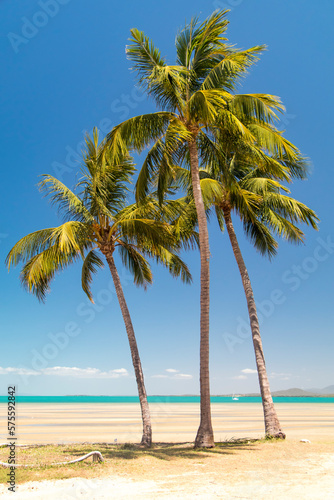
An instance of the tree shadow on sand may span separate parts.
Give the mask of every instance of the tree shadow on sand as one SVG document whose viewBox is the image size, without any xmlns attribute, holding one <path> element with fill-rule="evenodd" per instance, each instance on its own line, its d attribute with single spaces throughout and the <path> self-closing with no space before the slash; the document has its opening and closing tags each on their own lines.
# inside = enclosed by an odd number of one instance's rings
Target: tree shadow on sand
<svg viewBox="0 0 334 500">
<path fill-rule="evenodd" d="M 73 457 L 79 456 L 94 450 L 100 451 L 105 460 L 120 459 L 133 460 L 145 456 L 151 456 L 163 460 L 171 460 L 175 458 L 183 458 L 192 459 L 205 458 L 211 455 L 229 455 L 241 450 L 249 450 L 253 449 L 255 444 L 261 441 L 256 439 L 233 439 L 216 443 L 215 448 L 194 448 L 193 443 L 154 443 L 151 448 L 145 448 L 137 444 L 131 443 L 120 444 L 94 443 L 96 444 L 85 443 L 77 447 L 74 444 L 72 448 L 68 447 L 62 452 L 73 455 Z"/>
</svg>

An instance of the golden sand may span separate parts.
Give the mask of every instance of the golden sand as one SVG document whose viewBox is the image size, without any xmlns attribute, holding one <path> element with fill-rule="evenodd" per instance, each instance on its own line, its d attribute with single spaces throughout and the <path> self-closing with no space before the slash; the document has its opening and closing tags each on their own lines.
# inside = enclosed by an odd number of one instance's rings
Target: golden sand
<svg viewBox="0 0 334 500">
<path fill-rule="evenodd" d="M 107 442 L 112 443 L 117 439 L 117 443 L 132 442 L 139 442 L 141 438 L 141 417 L 139 403 L 55 403 L 51 404 L 37 403 L 20 403 L 17 408 L 17 444 L 33 444 L 83 442 Z M 294 439 L 325 440 L 334 438 L 334 404 L 328 403 L 312 404 L 296 403 L 278 403 L 276 408 L 282 427 L 288 438 Z M 232 438 L 259 438 L 264 436 L 263 411 L 260 403 L 213 403 L 212 408 L 212 417 L 215 437 L 215 441 L 223 441 Z M 199 404 L 191 403 L 150 403 L 153 432 L 153 441 L 158 442 L 190 442 L 194 440 L 199 423 Z M 2 424 L 0 428 L 0 440 L 3 444 L 7 440 L 6 419 L 6 404 L 0 404 L 0 412 Z"/>
</svg>

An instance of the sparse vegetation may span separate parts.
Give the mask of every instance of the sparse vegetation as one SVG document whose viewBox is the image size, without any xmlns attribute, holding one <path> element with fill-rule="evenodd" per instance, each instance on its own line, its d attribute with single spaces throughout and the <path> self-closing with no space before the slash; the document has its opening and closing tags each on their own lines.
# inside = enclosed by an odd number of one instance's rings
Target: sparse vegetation
<svg viewBox="0 0 334 500">
<path fill-rule="evenodd" d="M 79 477 L 87 479 L 104 478 L 108 476 L 130 478 L 141 481 L 144 473 L 145 479 L 160 480 L 165 477 L 178 477 L 183 481 L 182 477 L 195 472 L 197 466 L 203 467 L 206 473 L 216 474 L 220 470 L 224 470 L 224 477 L 232 478 L 241 471 L 253 470 L 254 464 L 257 463 L 257 468 L 266 470 L 269 466 L 277 470 L 286 466 L 286 461 L 293 463 L 297 460 L 304 462 L 307 457 L 315 460 L 319 455 L 328 453 L 329 457 L 333 449 L 333 442 L 313 442 L 305 448 L 305 444 L 297 441 L 258 440 L 249 438 L 240 439 L 232 438 L 226 441 L 217 442 L 214 449 L 193 448 L 193 443 L 157 443 L 148 449 L 138 444 L 127 443 L 118 445 L 103 443 L 90 443 L 62 445 L 31 446 L 18 449 L 18 463 L 32 466 L 25 468 L 19 468 L 16 475 L 17 485 L 30 481 L 53 480 Z M 75 464 L 52 467 L 52 463 L 75 459 L 96 449 L 101 452 L 104 459 L 103 463 L 94 462 L 90 459 Z M 8 469 L 1 467 L 0 472 L 0 483 L 5 484 L 7 480 Z M 0 447 L 0 461 L 7 461 L 8 448 Z"/>
</svg>

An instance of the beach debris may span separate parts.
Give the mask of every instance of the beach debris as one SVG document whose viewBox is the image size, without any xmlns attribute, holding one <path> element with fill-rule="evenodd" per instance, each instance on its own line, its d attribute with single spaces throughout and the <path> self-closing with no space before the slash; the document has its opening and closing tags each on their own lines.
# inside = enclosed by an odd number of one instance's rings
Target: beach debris
<svg viewBox="0 0 334 500">
<path fill-rule="evenodd" d="M 36 447 L 36 445 L 26 444 L 16 444 L 15 447 Z M 11 446 L 9 445 L 11 444 L 7 442 L 5 443 L 0 443 L 0 448 L 3 447 Z"/>
<path fill-rule="evenodd" d="M 311 441 L 307 439 L 301 439 L 300 442 L 309 443 L 311 443 Z"/>
<path fill-rule="evenodd" d="M 100 461 L 98 462 L 103 462 L 104 460 L 102 454 L 98 451 L 92 451 L 83 456 L 71 461 L 56 463 L 52 463 L 47 465 L 53 466 L 58 465 L 64 465 L 76 463 L 84 460 L 90 457 L 91 456 L 93 456 L 93 462 Z M 0 461 L 0 465 L 6 467 L 40 467 L 44 465 L 35 465 L 37 466 L 30 465 L 16 464 L 12 464 L 1 462 Z"/>
</svg>

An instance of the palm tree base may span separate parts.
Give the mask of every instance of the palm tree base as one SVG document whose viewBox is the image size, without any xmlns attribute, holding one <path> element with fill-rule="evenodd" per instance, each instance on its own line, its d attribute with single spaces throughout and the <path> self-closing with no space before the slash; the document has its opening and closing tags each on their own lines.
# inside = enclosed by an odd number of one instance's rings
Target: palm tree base
<svg viewBox="0 0 334 500">
<path fill-rule="evenodd" d="M 197 448 L 213 448 L 215 447 L 214 438 L 212 430 L 210 431 L 201 430 L 201 428 L 199 428 L 195 441 L 194 447 Z"/>
<path fill-rule="evenodd" d="M 266 433 L 266 434 L 265 438 L 269 440 L 276 439 L 282 439 L 282 440 L 286 439 L 286 434 L 279 430 L 280 431 L 278 431 L 274 433 Z"/>
<path fill-rule="evenodd" d="M 152 436 L 150 435 L 143 434 L 141 442 L 141 446 L 145 447 L 146 448 L 150 448 L 152 445 Z"/>
</svg>

